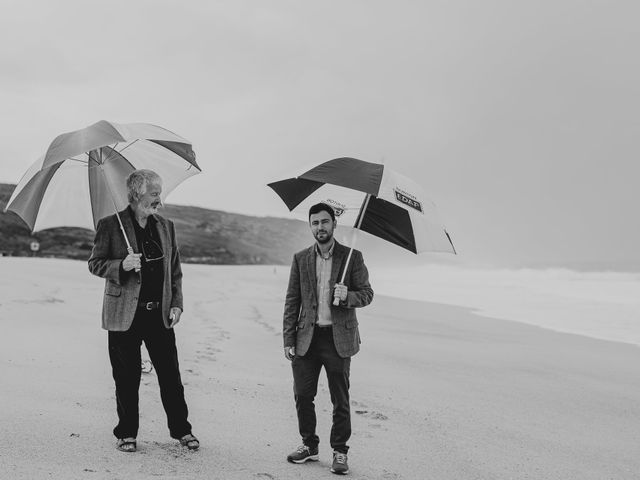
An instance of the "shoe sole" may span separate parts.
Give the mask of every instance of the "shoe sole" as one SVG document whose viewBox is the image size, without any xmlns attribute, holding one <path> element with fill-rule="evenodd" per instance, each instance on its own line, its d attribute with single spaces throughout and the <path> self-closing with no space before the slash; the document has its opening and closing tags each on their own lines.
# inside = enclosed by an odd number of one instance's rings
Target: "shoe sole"
<svg viewBox="0 0 640 480">
<path fill-rule="evenodd" d="M 319 461 L 319 455 L 312 455 L 300 460 L 296 460 L 291 458 L 287 458 L 287 459 L 290 463 L 301 464 L 306 462 L 307 461 Z"/>
<path fill-rule="evenodd" d="M 118 447 L 115 448 L 121 452 L 126 453 L 133 453 L 137 452 L 137 450 L 136 448 L 130 449 L 125 449 Z"/>
<path fill-rule="evenodd" d="M 335 474 L 340 475 L 345 475 L 349 473 L 349 470 L 344 471 L 340 472 L 335 471 L 332 467 L 330 470 L 330 471 Z"/>
</svg>

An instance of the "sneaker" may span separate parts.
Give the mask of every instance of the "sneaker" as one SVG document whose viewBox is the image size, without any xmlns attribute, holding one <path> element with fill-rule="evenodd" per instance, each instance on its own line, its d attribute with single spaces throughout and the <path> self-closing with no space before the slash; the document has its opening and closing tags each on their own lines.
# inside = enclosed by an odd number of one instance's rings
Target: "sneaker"
<svg viewBox="0 0 640 480">
<path fill-rule="evenodd" d="M 302 444 L 293 452 L 287 456 L 287 460 L 292 463 L 296 463 L 298 464 L 303 463 L 307 461 L 319 461 L 318 447 L 310 447 Z"/>
<path fill-rule="evenodd" d="M 335 451 L 333 453 L 333 461 L 331 469 L 331 472 L 337 474 L 349 474 L 349 469 L 347 461 L 347 454 Z"/>
</svg>

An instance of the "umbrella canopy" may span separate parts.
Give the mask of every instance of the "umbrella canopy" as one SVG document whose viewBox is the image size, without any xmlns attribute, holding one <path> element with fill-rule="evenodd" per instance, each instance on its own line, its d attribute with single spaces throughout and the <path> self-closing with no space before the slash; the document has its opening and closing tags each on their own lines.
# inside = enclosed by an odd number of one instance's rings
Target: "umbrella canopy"
<svg viewBox="0 0 640 480">
<path fill-rule="evenodd" d="M 380 164 L 344 157 L 325 162 L 295 177 L 268 184 L 280 197 L 291 211 L 300 213 L 305 218 L 311 205 L 321 202 L 331 205 L 341 224 L 353 227 L 369 233 L 415 253 L 430 251 L 456 253 L 450 237 L 437 214 L 435 206 L 426 196 L 422 188 L 412 180 Z"/>
<path fill-rule="evenodd" d="M 20 180 L 9 201 L 5 210 L 13 211 L 21 217 L 33 232 L 55 227 L 66 226 L 94 229 L 100 219 L 125 208 L 128 204 L 125 178 L 136 169 L 151 169 L 161 177 L 163 182 L 162 201 L 178 185 L 187 178 L 200 172 L 192 147 L 189 141 L 161 127 L 145 123 L 118 124 L 104 120 L 83 129 L 62 134 L 54 139 L 44 156 L 34 163 Z"/>
</svg>

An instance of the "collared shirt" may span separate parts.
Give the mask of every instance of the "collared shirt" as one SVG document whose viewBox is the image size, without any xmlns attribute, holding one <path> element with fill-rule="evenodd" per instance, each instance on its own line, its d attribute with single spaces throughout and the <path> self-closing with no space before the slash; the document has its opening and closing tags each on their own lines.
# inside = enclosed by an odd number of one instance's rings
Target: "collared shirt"
<svg viewBox="0 0 640 480">
<path fill-rule="evenodd" d="M 323 254 L 320 250 L 317 244 L 315 245 L 316 261 L 316 280 L 317 284 L 318 312 L 317 324 L 321 326 L 324 325 L 332 325 L 331 304 L 333 300 L 332 289 L 330 285 L 330 281 L 332 266 L 332 260 L 335 244 L 335 240 L 327 253 Z"/>
<path fill-rule="evenodd" d="M 146 225 L 144 228 L 139 225 L 132 210 L 130 212 L 132 217 L 136 238 L 139 253 L 142 253 L 141 260 L 141 287 L 139 297 L 139 302 L 161 301 L 163 294 L 164 272 L 164 266 L 163 253 L 156 225 L 157 221 L 151 214 L 147 219 Z"/>
</svg>

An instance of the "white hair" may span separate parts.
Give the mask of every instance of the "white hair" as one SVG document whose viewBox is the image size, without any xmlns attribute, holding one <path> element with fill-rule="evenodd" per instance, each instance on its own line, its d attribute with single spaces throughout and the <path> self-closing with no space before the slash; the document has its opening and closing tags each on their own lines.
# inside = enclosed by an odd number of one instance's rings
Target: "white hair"
<svg viewBox="0 0 640 480">
<path fill-rule="evenodd" d="M 128 192 L 128 199 L 129 203 L 136 203 L 146 192 L 148 185 L 155 185 L 162 186 L 162 179 L 156 172 L 146 169 L 134 170 L 127 178 L 126 181 Z"/>
</svg>

